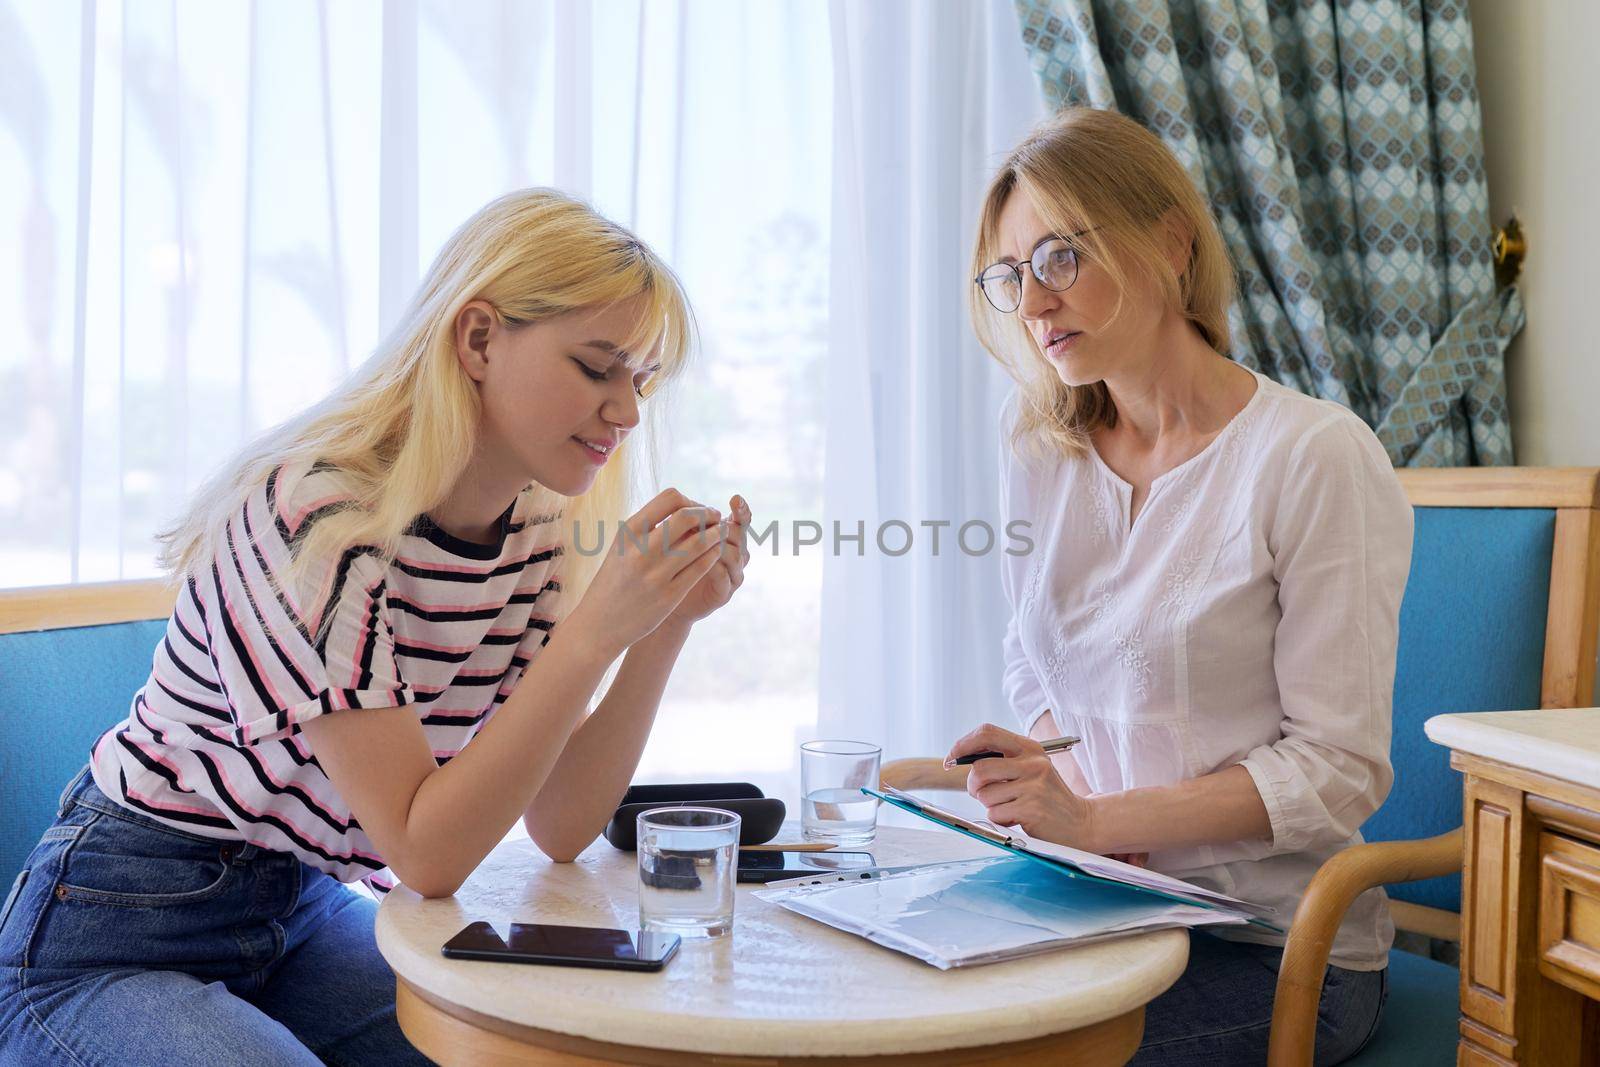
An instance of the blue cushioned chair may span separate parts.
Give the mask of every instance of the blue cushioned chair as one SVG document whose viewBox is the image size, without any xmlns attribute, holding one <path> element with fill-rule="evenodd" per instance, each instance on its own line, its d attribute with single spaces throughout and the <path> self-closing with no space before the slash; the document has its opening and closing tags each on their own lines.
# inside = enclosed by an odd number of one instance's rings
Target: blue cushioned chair
<svg viewBox="0 0 1600 1067">
<path fill-rule="evenodd" d="M 127 582 L 0 592 L 0 888 L 10 888 L 40 834 L 54 818 L 58 796 L 71 777 L 87 762 L 90 747 L 102 732 L 127 714 L 132 696 L 146 680 L 173 601 L 173 593 L 159 582 Z"/>
<path fill-rule="evenodd" d="M 1596 620 L 1585 616 L 1600 577 L 1600 471 L 1592 469 L 1473 468 L 1398 472 L 1417 513 L 1412 565 L 1401 613 L 1391 752 L 1397 778 L 1388 800 L 1362 829 L 1368 844 L 1347 850 L 1329 861 L 1314 879 L 1295 917 L 1278 983 L 1270 1057 L 1273 1067 L 1311 1065 L 1317 1006 L 1331 939 L 1351 901 L 1370 886 L 1385 885 L 1398 929 L 1459 941 L 1462 852 L 1462 782 L 1445 749 L 1426 740 L 1423 721 L 1440 713 L 1588 706 L 1595 702 Z M 1458 968 L 1397 950 L 1390 956 L 1389 999 L 1378 1034 L 1351 1064 L 1417 1066 L 1456 1063 L 1460 989 Z"/>
<path fill-rule="evenodd" d="M 1401 610 L 1391 749 L 1396 781 L 1385 804 L 1362 829 L 1368 842 L 1331 858 L 1309 887 L 1293 922 L 1277 988 L 1270 1051 L 1271 1067 L 1310 1067 L 1318 1007 L 1332 937 L 1353 899 L 1372 886 L 1385 886 L 1398 929 L 1459 942 L 1463 786 L 1446 750 L 1426 740 L 1422 723 L 1438 713 L 1587 706 L 1594 702 L 1597 621 L 1584 615 L 1600 577 L 1600 469 L 1466 468 L 1398 471 L 1417 517 L 1412 566 Z M 1397 949 L 1390 957 L 1388 1002 L 1378 1034 L 1350 1065 L 1421 1067 L 1456 1063 L 1461 978 L 1456 967 Z M 965 770 L 946 771 L 937 759 L 895 760 L 882 768 L 882 781 L 906 790 L 964 789 Z"/>
</svg>

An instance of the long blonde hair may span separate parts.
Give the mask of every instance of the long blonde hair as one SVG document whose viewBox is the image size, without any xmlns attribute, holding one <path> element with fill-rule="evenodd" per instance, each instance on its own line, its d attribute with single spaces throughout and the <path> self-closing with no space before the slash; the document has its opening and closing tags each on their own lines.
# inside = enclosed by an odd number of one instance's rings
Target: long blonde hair
<svg viewBox="0 0 1600 1067">
<path fill-rule="evenodd" d="M 353 492 L 350 505 L 320 520 L 297 548 L 287 584 L 305 592 L 303 583 L 321 584 L 326 566 L 352 545 L 369 545 L 386 561 L 393 558 L 402 535 L 415 519 L 442 503 L 470 461 L 480 415 L 479 395 L 457 359 L 455 321 L 464 305 L 475 298 L 491 304 L 503 324 L 513 328 L 579 309 L 610 305 L 644 294 L 644 310 L 626 349 L 636 353 L 656 352 L 662 366 L 652 381 L 666 381 L 683 365 L 693 342 L 695 323 L 676 275 L 642 241 L 580 201 L 553 189 L 531 188 L 506 195 L 486 205 L 458 229 L 442 247 L 400 322 L 366 362 L 321 402 L 245 447 L 197 492 L 186 514 L 159 536 L 162 564 L 177 578 L 209 564 L 229 522 L 273 470 L 285 464 L 322 462 L 337 467 Z M 534 484 L 538 512 L 563 512 L 563 535 L 620 518 L 628 501 L 630 446 L 615 450 L 588 493 L 571 499 Z M 602 558 L 568 551 L 561 567 L 569 609 Z"/>
<path fill-rule="evenodd" d="M 973 258 L 973 277 L 999 258 L 999 220 L 1011 195 L 1024 195 L 1041 219 L 1057 234 L 1083 232 L 1073 240 L 1097 268 L 1105 271 L 1125 298 L 1135 278 L 1154 279 L 1168 305 L 1177 305 L 1213 349 L 1226 355 L 1230 344 L 1227 312 L 1234 293 L 1233 271 L 1222 240 L 1204 198 L 1174 154 L 1151 131 L 1115 112 L 1086 108 L 1066 108 L 1031 133 L 1000 166 L 984 197 Z M 1073 387 L 1062 383 L 1017 315 L 997 312 L 974 284 L 969 295 L 975 330 L 981 343 L 1019 385 L 1020 396 L 1012 443 L 1067 454 L 1081 454 L 1094 430 L 1115 424 L 1116 410 L 1104 383 Z M 1193 235 L 1187 267 L 1175 273 L 1165 253 L 1163 228 L 1177 223 Z"/>
</svg>

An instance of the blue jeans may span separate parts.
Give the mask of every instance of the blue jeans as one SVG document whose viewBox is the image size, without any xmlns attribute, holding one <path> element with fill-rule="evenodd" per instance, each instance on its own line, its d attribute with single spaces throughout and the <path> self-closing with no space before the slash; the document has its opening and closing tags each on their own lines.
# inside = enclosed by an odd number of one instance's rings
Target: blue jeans
<svg viewBox="0 0 1600 1067">
<path fill-rule="evenodd" d="M 161 825 L 106 798 L 84 771 L 63 792 L 59 817 L 34 849 L 0 913 L 0 1065 L 160 1065 L 195 1067 L 429 1064 L 405 1039 L 395 1020 L 395 976 L 377 951 L 373 931 L 376 904 L 290 855 L 194 835 Z"/>
<path fill-rule="evenodd" d="M 1147 1006 L 1143 1041 L 1131 1064 L 1137 1067 L 1168 1067 L 1266 1064 L 1273 1003 L 1282 948 L 1225 941 L 1196 930 L 1191 936 L 1190 962 L 1176 983 Z M 1319 1006 L 1315 1045 L 1315 1065 L 1329 1067 L 1351 1058 L 1365 1046 L 1376 1030 L 1387 993 L 1387 971 L 1358 971 L 1328 967 Z"/>
</svg>

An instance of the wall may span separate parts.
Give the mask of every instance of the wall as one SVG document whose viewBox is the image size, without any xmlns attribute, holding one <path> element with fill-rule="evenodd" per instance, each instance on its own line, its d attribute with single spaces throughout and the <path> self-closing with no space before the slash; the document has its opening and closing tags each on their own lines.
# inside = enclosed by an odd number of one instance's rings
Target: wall
<svg viewBox="0 0 1600 1067">
<path fill-rule="evenodd" d="M 1499 226 L 1514 209 L 1524 225 L 1531 250 L 1520 281 L 1529 321 L 1508 352 L 1508 377 L 1517 463 L 1525 465 L 1600 465 L 1600 340 L 1594 318 L 1600 306 L 1600 216 L 1595 197 L 1600 185 L 1600 73 L 1593 61 L 1594 43 L 1600 39 L 1600 3 L 1585 0 L 1470 0 L 1493 221 Z"/>
</svg>

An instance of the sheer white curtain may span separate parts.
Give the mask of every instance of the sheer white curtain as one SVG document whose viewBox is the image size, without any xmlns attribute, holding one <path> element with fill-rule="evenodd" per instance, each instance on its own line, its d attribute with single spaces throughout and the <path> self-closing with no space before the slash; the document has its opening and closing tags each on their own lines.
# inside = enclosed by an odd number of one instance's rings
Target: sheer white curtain
<svg viewBox="0 0 1600 1067">
<path fill-rule="evenodd" d="M 999 160 L 1044 113 L 1012 3 L 967 3 L 960 0 L 834 0 L 834 211 L 824 500 L 826 513 L 848 538 L 863 524 L 864 545 L 846 541 L 825 556 L 818 730 L 829 735 L 879 740 L 887 757 L 941 753 L 956 736 L 985 719 L 1006 722 L 999 690 L 999 641 L 1006 621 L 997 554 L 1008 544 L 997 518 L 998 411 L 1010 384 L 973 338 L 966 309 L 971 245 L 981 193 Z M 970 556 L 957 542 L 961 526 L 985 521 L 996 536 L 991 551 Z M 972 526 L 966 544 L 975 553 L 985 544 L 980 526 Z"/>
<path fill-rule="evenodd" d="M 0 587 L 139 577 L 154 574 L 152 537 L 207 472 L 243 441 L 323 395 L 391 325 L 444 237 L 482 203 L 511 188 L 550 183 L 585 196 L 656 246 L 684 276 L 706 343 L 692 380 L 673 400 L 659 481 L 713 502 L 742 491 L 765 518 L 815 517 L 820 511 L 822 377 L 830 231 L 831 43 L 826 9 L 803 1 L 751 4 L 736 0 L 387 0 L 84 0 L 0 0 Z M 814 728 L 819 558 L 760 558 L 738 603 L 703 626 L 679 667 L 641 776 L 655 779 L 745 776 L 780 789 L 792 778 L 795 741 Z"/>
<path fill-rule="evenodd" d="M 668 415 L 661 481 L 713 502 L 742 491 L 763 520 L 780 520 L 780 552 L 760 548 L 737 604 L 703 626 L 676 673 L 640 778 L 746 777 L 793 797 L 796 743 L 822 731 L 885 740 L 892 754 L 937 751 L 955 729 L 995 712 L 1000 604 L 994 559 L 966 557 L 953 543 L 960 522 L 994 518 L 994 417 L 1005 385 L 971 339 L 965 309 L 968 246 L 978 192 L 997 156 L 1033 121 L 1040 106 L 1010 1 L 484 0 L 81 0 L 0 0 L 0 587 L 151 575 L 154 535 L 207 472 L 240 443 L 321 396 L 378 341 L 449 231 L 485 201 L 513 187 L 551 183 L 583 195 L 652 242 L 684 276 L 704 331 L 703 359 Z M 891 518 L 913 527 L 916 547 L 899 558 L 879 554 L 874 533 Z M 831 521 L 865 529 L 866 555 L 832 556 Z M 794 551 L 797 520 L 823 524 L 825 544 Z M 924 522 L 948 521 L 935 559 Z"/>
</svg>

